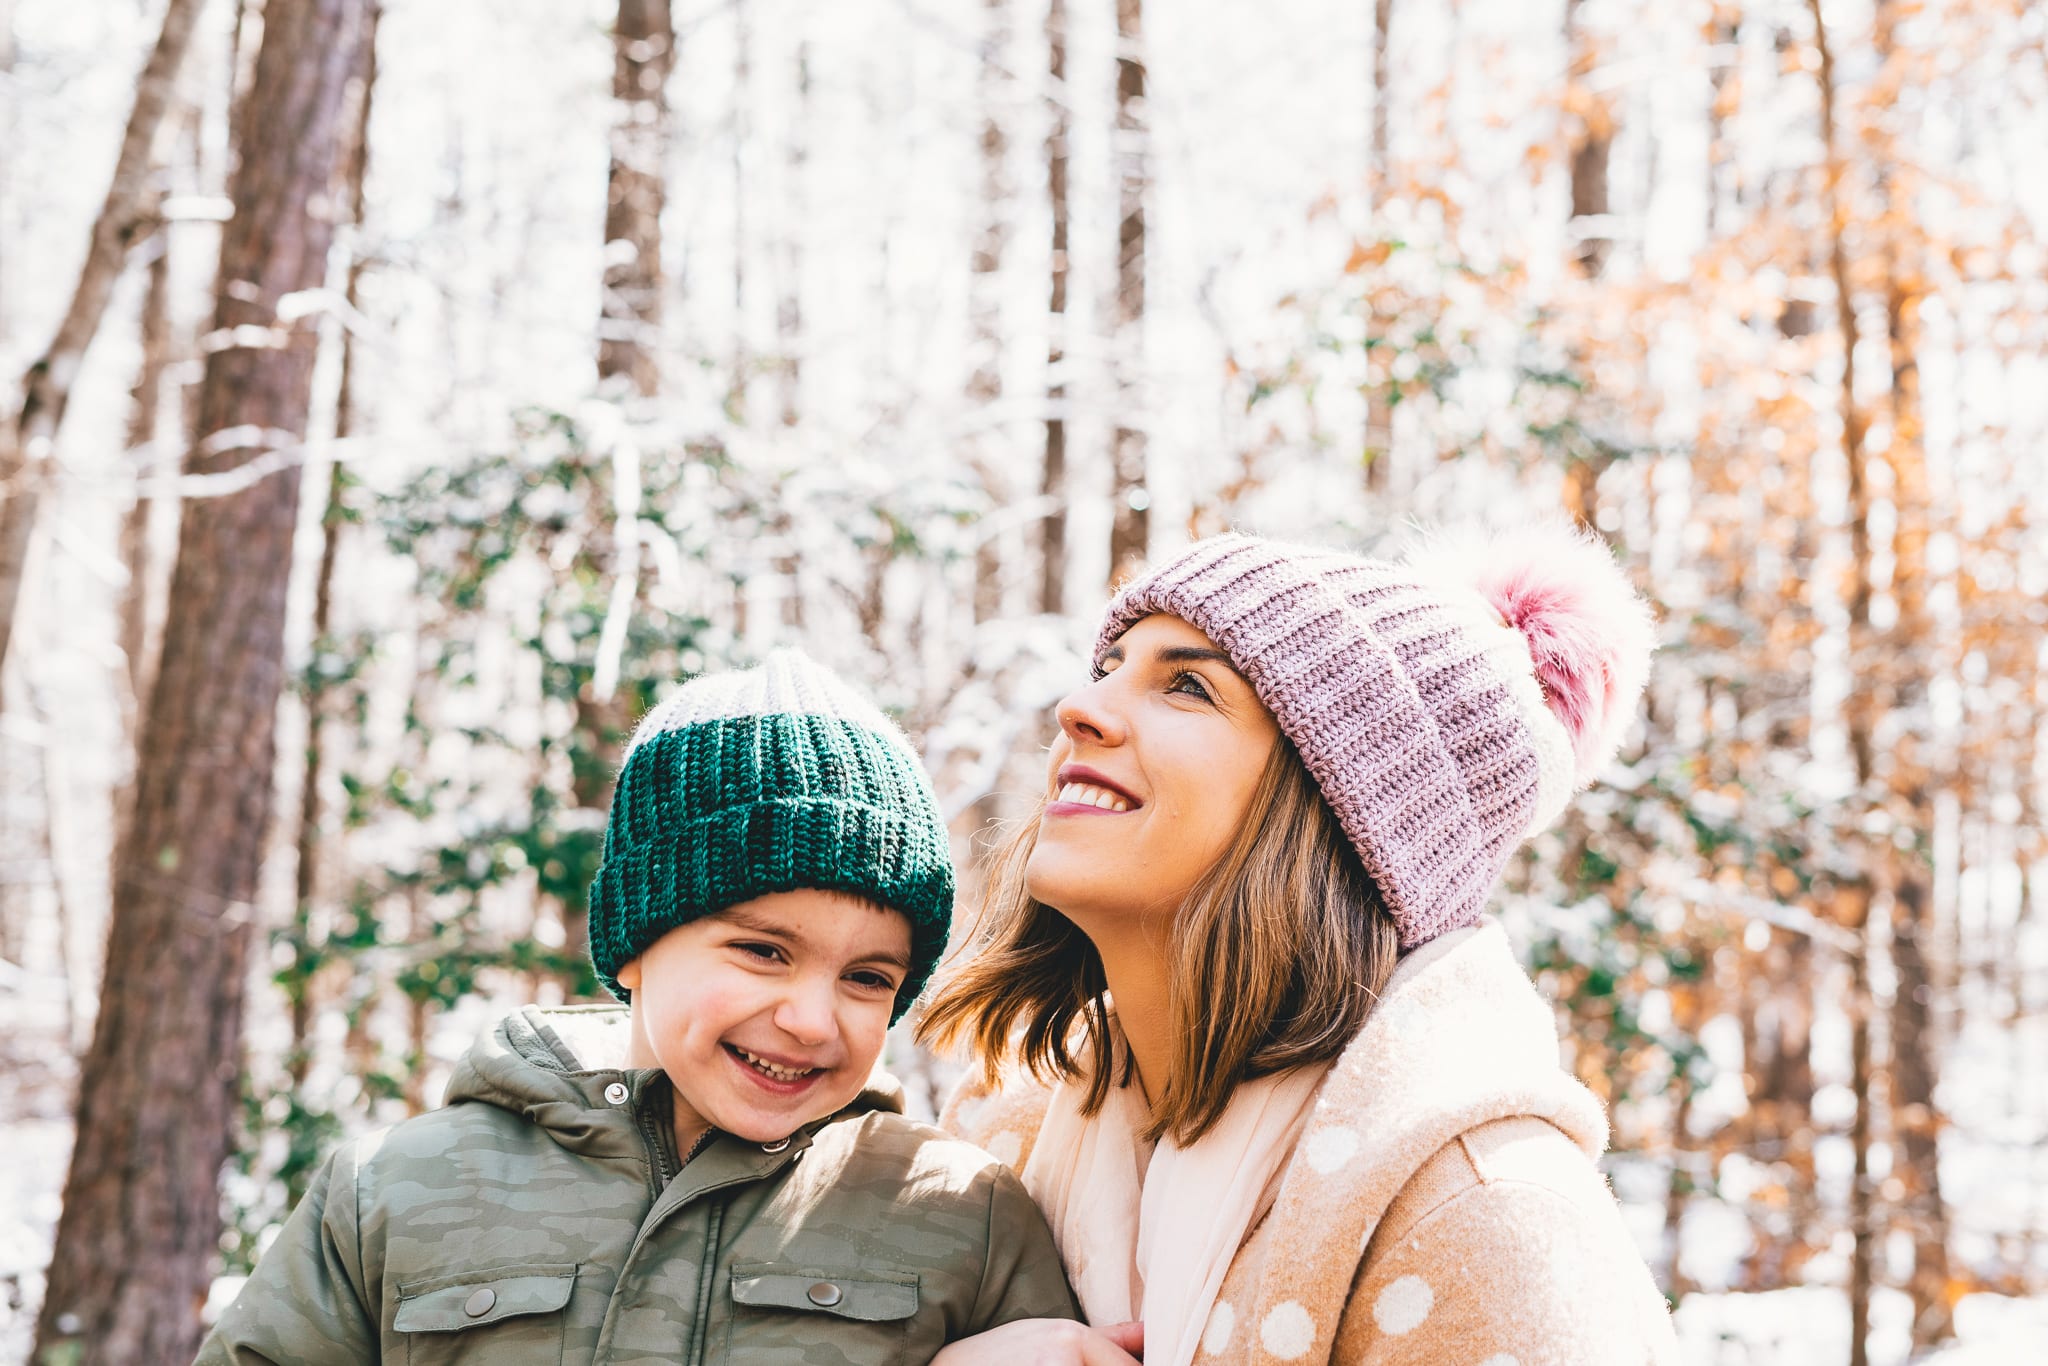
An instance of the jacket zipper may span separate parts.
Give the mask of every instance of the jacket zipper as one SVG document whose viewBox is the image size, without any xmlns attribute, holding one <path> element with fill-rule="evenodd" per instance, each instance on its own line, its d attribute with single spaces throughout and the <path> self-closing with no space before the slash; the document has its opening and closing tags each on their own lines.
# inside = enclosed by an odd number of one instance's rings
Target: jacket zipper
<svg viewBox="0 0 2048 1366">
<path fill-rule="evenodd" d="M 673 1175 L 668 1166 L 668 1145 L 662 1140 L 660 1120 L 649 1113 L 652 1107 L 646 1104 L 646 1094 L 643 1090 L 642 1103 L 636 1107 L 636 1121 L 649 1155 L 652 1178 L 651 1196 L 657 1200 Z M 646 1090 L 654 1090 L 659 1088 L 650 1087 Z"/>
</svg>

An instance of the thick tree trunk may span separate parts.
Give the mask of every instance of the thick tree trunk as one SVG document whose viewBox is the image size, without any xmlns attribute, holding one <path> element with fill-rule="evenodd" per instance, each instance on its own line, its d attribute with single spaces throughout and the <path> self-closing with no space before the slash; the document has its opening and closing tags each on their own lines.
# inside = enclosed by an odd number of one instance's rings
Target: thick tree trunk
<svg viewBox="0 0 2048 1366">
<path fill-rule="evenodd" d="M 1118 36 L 1115 141 L 1119 205 L 1117 282 L 1112 315 L 1117 412 L 1112 434 L 1112 521 L 1110 543 L 1110 581 L 1113 585 L 1136 571 L 1148 553 L 1150 528 L 1146 421 L 1148 397 L 1144 361 L 1146 246 L 1149 140 L 1142 24 L 1142 0 L 1116 0 Z"/>
<path fill-rule="evenodd" d="M 71 302 L 48 348 L 22 379 L 22 404 L 12 423 L 0 424 L 0 579 L 0 664 L 4 664 L 13 630 L 39 503 L 72 387 L 132 247 L 148 235 L 154 220 L 149 172 L 152 145 L 175 91 L 177 71 L 187 49 L 203 0 L 168 0 L 159 38 L 142 71 L 109 190 L 95 223 Z"/>
<path fill-rule="evenodd" d="M 1051 224 L 1051 241 L 1045 440 L 1040 491 L 1049 507 L 1040 523 L 1039 551 L 1040 571 L 1038 606 L 1042 613 L 1057 614 L 1063 611 L 1066 562 L 1066 392 L 1064 351 L 1069 270 L 1069 145 L 1072 112 L 1066 82 L 1067 0 L 1049 0 L 1046 23 L 1052 122 L 1045 144 Z"/>
<path fill-rule="evenodd" d="M 285 600 L 299 492 L 298 466 L 290 462 L 244 489 L 186 501 L 162 657 L 144 723 L 135 817 L 116 857 L 109 955 L 95 1036 L 82 1073 L 76 1141 L 33 1359 L 127 1366 L 181 1366 L 194 1356 L 219 1227 L 219 1175 L 238 1115 L 242 1009 L 261 855 L 272 808 L 276 709 L 282 685 Z M 199 400 L 192 474 L 232 471 L 273 446 L 303 439 L 317 330 L 278 323 L 280 298 L 321 285 L 334 226 L 308 206 L 331 202 L 345 140 L 345 98 L 364 34 L 365 0 L 308 0 L 271 7 L 245 122 L 222 258 L 214 336 L 267 335 L 267 345 L 228 344 L 210 353 Z"/>
<path fill-rule="evenodd" d="M 662 311 L 661 219 L 665 195 L 665 156 L 668 140 L 666 86 L 673 65 L 674 39 L 669 0 L 619 0 L 613 38 L 615 49 L 613 93 L 618 106 L 612 134 L 605 233 L 605 267 L 598 362 L 600 380 L 623 375 L 640 395 L 652 396 L 659 387 L 659 347 Z"/>
</svg>

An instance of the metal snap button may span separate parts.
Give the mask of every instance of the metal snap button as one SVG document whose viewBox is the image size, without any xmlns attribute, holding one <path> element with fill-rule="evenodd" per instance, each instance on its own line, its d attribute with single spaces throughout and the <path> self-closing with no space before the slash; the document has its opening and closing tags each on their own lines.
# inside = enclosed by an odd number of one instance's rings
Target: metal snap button
<svg viewBox="0 0 2048 1366">
<path fill-rule="evenodd" d="M 464 1303 L 463 1309 L 466 1315 L 473 1318 L 481 1317 L 489 1312 L 495 1305 L 497 1298 L 494 1290 L 485 1286 L 473 1292 Z"/>
<path fill-rule="evenodd" d="M 622 1083 L 614 1082 L 606 1087 L 603 1094 L 606 1101 L 614 1105 L 623 1104 L 628 1100 L 630 1092 L 627 1086 Z"/>
<path fill-rule="evenodd" d="M 792 1141 L 788 1136 L 775 1141 L 761 1144 L 761 1149 L 764 1153 L 773 1154 L 778 1153 L 786 1149 Z"/>
<path fill-rule="evenodd" d="M 831 1307 L 840 1303 L 843 1298 L 843 1292 L 839 1286 L 830 1282 L 819 1282 L 810 1286 L 806 1293 L 809 1300 L 820 1307 Z"/>
</svg>

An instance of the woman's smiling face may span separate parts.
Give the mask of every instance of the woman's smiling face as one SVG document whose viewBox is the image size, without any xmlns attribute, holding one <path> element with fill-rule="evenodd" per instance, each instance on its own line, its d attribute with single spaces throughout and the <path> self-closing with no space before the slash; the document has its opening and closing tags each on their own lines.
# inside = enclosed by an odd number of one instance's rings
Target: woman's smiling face
<svg viewBox="0 0 2048 1366">
<path fill-rule="evenodd" d="M 1136 622 L 1098 662 L 1099 677 L 1061 700 L 1056 710 L 1061 731 L 1049 750 L 1048 801 L 1026 869 L 1026 885 L 1033 898 L 1062 912 L 1095 937 L 1117 918 L 1172 913 L 1230 846 L 1281 733 L 1273 717 L 1229 659 L 1203 632 L 1175 616 L 1153 615 Z"/>
</svg>

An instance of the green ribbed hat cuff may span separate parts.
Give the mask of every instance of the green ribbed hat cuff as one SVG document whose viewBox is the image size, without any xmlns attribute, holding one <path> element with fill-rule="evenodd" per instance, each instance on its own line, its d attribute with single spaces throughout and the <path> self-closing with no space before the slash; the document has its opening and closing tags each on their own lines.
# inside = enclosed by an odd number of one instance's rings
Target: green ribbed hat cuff
<svg viewBox="0 0 2048 1366">
<path fill-rule="evenodd" d="M 591 889 L 589 927 L 592 960 L 601 980 L 619 999 L 630 999 L 615 974 L 671 929 L 756 897 L 803 889 L 833 890 L 895 909 L 911 922 L 911 961 L 891 1019 L 899 1019 L 927 982 L 945 948 L 954 895 L 949 843 L 927 781 L 904 742 L 842 718 L 774 714 L 709 720 L 651 736 L 634 749 L 620 777 L 607 827 L 605 857 Z"/>
</svg>

